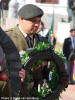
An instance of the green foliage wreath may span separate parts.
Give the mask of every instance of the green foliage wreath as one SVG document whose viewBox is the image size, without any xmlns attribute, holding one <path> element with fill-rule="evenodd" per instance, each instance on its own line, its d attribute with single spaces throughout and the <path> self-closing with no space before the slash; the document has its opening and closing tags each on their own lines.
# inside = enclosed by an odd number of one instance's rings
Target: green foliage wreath
<svg viewBox="0 0 75 100">
<path fill-rule="evenodd" d="M 49 99 L 55 100 L 59 99 L 60 95 L 63 90 L 65 90 L 65 89 L 60 82 L 60 78 L 63 78 L 61 77 L 60 76 L 60 75 L 62 71 L 62 68 L 61 70 L 60 66 L 62 67 L 64 66 L 63 61 L 64 59 L 63 54 L 62 54 L 58 52 L 54 52 L 53 48 L 48 44 L 42 43 L 40 42 L 39 44 L 34 47 L 34 48 L 27 51 L 21 56 L 21 61 L 23 66 L 27 71 L 28 74 L 26 76 L 25 82 L 28 88 L 29 95 L 32 97 L 38 97 L 39 99 L 40 100 L 51 100 Z M 45 66 L 43 67 L 44 60 L 48 61 L 47 62 L 47 66 Z M 43 72 L 44 69 L 44 73 Z M 43 74 L 41 74 L 42 72 Z M 29 86 L 30 84 L 30 88 Z M 27 94 L 26 96 L 28 96 Z M 43 77 L 44 76 L 46 77 Z"/>
</svg>

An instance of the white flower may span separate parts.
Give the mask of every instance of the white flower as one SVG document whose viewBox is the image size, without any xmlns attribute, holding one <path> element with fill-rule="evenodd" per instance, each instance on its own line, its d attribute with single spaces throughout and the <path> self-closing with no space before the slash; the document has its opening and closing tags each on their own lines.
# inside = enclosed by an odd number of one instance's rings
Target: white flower
<svg viewBox="0 0 75 100">
<path fill-rule="evenodd" d="M 25 53 L 25 50 L 24 52 L 23 50 L 19 52 L 21 58 Z"/>
</svg>

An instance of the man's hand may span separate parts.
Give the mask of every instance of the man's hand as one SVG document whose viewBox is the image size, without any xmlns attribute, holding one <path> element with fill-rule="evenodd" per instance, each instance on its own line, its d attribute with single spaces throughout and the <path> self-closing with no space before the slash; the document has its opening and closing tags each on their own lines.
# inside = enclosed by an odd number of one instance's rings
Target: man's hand
<svg viewBox="0 0 75 100">
<path fill-rule="evenodd" d="M 49 61 L 44 60 L 42 66 L 47 66 L 48 62 Z"/>
<path fill-rule="evenodd" d="M 21 78 L 21 82 L 24 82 L 26 73 L 27 72 L 23 69 L 22 68 L 20 72 L 19 70 L 19 75 Z"/>
</svg>

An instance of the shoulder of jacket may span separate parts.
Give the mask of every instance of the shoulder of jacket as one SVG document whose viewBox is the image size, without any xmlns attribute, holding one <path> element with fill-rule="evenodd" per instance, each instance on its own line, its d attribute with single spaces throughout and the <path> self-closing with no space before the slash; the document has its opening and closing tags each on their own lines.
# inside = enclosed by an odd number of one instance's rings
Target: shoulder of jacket
<svg viewBox="0 0 75 100">
<path fill-rule="evenodd" d="M 14 28 L 12 28 L 5 31 L 7 34 L 8 32 L 12 32 Z"/>
<path fill-rule="evenodd" d="M 66 40 L 71 40 L 71 37 L 67 37 L 69 38 L 66 38 Z"/>
</svg>

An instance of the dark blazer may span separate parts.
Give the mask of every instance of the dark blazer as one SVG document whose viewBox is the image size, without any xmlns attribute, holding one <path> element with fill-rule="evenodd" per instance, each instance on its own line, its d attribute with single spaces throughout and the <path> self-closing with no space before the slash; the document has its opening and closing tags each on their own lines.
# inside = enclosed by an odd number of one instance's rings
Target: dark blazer
<svg viewBox="0 0 75 100">
<path fill-rule="evenodd" d="M 10 75 L 10 80 L 11 78 L 10 82 L 11 80 L 12 95 L 14 97 L 18 96 L 18 92 L 21 88 L 21 83 L 20 78 L 18 74 L 22 67 L 21 65 L 19 53 L 16 47 L 13 42 L 1 28 L 0 29 L 0 44 L 3 49 L 4 53 L 5 53 L 6 59 L 9 65 Z"/>
<path fill-rule="evenodd" d="M 73 50 L 71 38 L 69 37 L 70 38 L 66 38 L 64 41 L 63 47 L 63 51 L 64 55 L 67 59 L 67 61 L 70 55 Z"/>
</svg>

